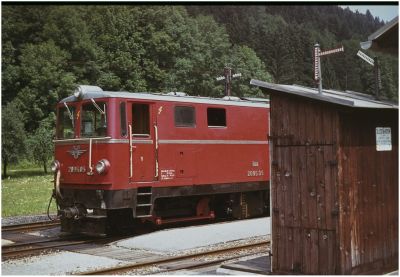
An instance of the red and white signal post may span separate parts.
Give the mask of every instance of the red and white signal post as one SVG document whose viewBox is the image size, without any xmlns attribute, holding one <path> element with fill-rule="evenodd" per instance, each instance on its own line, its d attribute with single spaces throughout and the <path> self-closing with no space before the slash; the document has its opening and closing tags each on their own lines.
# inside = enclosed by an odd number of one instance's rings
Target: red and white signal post
<svg viewBox="0 0 400 277">
<path fill-rule="evenodd" d="M 322 74 L 320 57 L 323 56 L 340 52 L 344 52 L 344 47 L 342 46 L 338 48 L 324 51 L 321 52 L 320 46 L 318 43 L 314 45 L 314 78 L 317 83 L 318 81 L 319 87 L 319 94 L 322 94 Z"/>
</svg>

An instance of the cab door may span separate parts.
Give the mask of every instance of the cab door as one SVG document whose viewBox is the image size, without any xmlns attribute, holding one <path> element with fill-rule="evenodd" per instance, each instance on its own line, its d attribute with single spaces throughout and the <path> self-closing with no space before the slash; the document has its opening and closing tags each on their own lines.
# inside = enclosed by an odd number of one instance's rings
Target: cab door
<svg viewBox="0 0 400 277">
<path fill-rule="evenodd" d="M 138 102 L 129 102 L 128 107 L 129 144 L 130 144 L 130 177 L 131 182 L 148 182 L 153 181 L 157 178 L 155 153 L 156 149 L 155 135 L 156 129 L 153 113 L 154 107 L 153 109 L 154 104 Z"/>
</svg>

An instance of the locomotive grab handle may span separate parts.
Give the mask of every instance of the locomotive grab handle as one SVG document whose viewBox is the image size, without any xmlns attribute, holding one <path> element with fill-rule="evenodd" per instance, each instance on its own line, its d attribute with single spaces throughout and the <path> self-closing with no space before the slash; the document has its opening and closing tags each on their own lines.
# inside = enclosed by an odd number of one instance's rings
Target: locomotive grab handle
<svg viewBox="0 0 400 277">
<path fill-rule="evenodd" d="M 158 166 L 159 168 L 158 159 L 158 144 L 159 146 L 158 137 L 158 129 L 157 125 L 154 125 L 155 135 L 155 152 L 156 150 L 155 157 L 155 178 L 158 178 Z"/>
<path fill-rule="evenodd" d="M 87 175 L 93 175 L 92 159 L 92 138 L 90 138 L 89 141 L 89 166 L 88 164 L 89 172 L 88 171 Z"/>
<path fill-rule="evenodd" d="M 132 139 L 132 125 L 130 124 L 128 125 L 129 135 L 129 140 L 130 156 L 130 178 L 134 177 L 133 176 L 133 171 L 132 154 L 133 150 Z"/>
<path fill-rule="evenodd" d="M 63 197 L 61 193 L 60 186 L 60 180 L 61 174 L 61 170 L 59 169 L 56 174 L 55 179 L 55 186 L 56 196 L 61 197 L 59 198 L 63 199 Z"/>
</svg>

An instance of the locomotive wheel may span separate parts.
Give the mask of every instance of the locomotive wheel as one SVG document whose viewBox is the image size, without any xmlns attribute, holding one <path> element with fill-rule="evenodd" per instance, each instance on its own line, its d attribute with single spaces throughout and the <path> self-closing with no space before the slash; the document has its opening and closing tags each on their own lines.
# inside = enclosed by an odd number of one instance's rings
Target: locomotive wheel
<svg viewBox="0 0 400 277">
<path fill-rule="evenodd" d="M 199 216 L 204 216 L 209 215 L 210 211 L 210 205 L 209 207 L 210 198 L 206 197 L 202 197 L 198 202 L 196 208 L 196 215 Z"/>
</svg>

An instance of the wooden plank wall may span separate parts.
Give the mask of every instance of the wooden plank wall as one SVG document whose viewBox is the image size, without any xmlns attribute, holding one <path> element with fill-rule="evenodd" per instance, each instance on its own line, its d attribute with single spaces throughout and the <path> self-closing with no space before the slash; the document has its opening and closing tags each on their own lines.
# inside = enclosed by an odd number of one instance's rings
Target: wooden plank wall
<svg viewBox="0 0 400 277">
<path fill-rule="evenodd" d="M 340 113 L 340 129 L 339 180 L 339 196 L 342 209 L 340 215 L 340 258 L 342 266 L 342 273 L 346 274 L 369 273 L 378 273 L 398 269 L 398 150 L 398 110 L 359 110 L 353 109 Z M 392 151 L 376 151 L 375 127 L 392 127 Z"/>
<path fill-rule="evenodd" d="M 380 273 L 398 268 L 398 111 L 348 108 L 282 93 L 271 93 L 271 147 L 272 157 L 271 166 L 272 236 L 272 267 L 274 272 L 313 274 L 341 274 Z M 375 127 L 392 127 L 392 151 L 376 152 Z"/>
<path fill-rule="evenodd" d="M 272 222 L 273 254 L 272 263 L 273 271 L 277 273 L 282 272 L 310 274 L 336 274 L 338 259 L 336 229 L 338 221 L 337 182 L 337 165 L 338 115 L 331 105 L 308 100 L 304 98 L 279 94 L 271 94 L 271 116 L 272 180 L 271 192 L 272 196 Z"/>
</svg>

